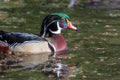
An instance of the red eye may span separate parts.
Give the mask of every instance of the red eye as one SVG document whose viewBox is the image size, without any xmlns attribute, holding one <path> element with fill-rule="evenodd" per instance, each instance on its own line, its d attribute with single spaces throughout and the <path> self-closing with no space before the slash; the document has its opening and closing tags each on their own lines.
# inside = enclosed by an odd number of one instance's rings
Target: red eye
<svg viewBox="0 0 120 80">
<path fill-rule="evenodd" d="M 61 18 L 60 21 L 63 22 L 65 21 L 65 18 Z"/>
</svg>

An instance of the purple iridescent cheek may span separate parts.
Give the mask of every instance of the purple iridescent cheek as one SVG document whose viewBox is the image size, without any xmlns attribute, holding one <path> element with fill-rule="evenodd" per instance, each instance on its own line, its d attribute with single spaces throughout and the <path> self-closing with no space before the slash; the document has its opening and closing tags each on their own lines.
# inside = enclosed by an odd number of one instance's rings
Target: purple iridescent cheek
<svg viewBox="0 0 120 80">
<path fill-rule="evenodd" d="M 65 22 L 59 22 L 60 27 L 63 28 L 67 28 L 67 23 Z"/>
</svg>

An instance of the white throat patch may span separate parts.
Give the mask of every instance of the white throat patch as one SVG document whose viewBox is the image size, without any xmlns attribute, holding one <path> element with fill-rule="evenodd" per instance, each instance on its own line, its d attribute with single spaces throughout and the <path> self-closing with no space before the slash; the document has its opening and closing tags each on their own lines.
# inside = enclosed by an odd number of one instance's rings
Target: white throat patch
<svg viewBox="0 0 120 80">
<path fill-rule="evenodd" d="M 56 31 L 52 31 L 50 28 L 49 30 L 51 33 L 56 34 L 60 34 L 62 29 L 59 24 L 59 22 L 57 22 L 57 24 L 58 30 Z"/>
</svg>

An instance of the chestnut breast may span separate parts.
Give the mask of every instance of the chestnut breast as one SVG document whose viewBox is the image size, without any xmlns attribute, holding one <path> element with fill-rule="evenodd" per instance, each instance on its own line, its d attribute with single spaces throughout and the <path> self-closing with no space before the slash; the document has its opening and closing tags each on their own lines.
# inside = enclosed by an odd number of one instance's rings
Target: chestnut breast
<svg viewBox="0 0 120 80">
<path fill-rule="evenodd" d="M 67 48 L 67 44 L 63 36 L 59 34 L 55 35 L 53 35 L 51 39 L 51 41 L 55 47 L 56 48 L 56 52 L 61 53 L 66 52 Z"/>
</svg>

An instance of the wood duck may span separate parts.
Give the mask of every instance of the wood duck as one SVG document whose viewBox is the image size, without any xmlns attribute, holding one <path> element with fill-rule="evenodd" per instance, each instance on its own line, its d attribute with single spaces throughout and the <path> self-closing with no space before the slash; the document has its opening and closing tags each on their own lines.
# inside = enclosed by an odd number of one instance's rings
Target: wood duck
<svg viewBox="0 0 120 80">
<path fill-rule="evenodd" d="M 0 41 L 0 54 L 3 53 L 11 54 L 12 53 L 10 49 L 9 50 L 9 45 L 6 43 L 2 41 Z"/>
<path fill-rule="evenodd" d="M 67 49 L 67 44 L 64 38 L 61 34 L 61 30 L 67 28 L 77 31 L 78 29 L 72 25 L 72 22 L 71 24 L 70 19 L 68 15 L 64 13 L 54 13 L 47 15 L 43 20 L 41 27 L 40 35 L 31 34 L 27 33 L 15 32 L 8 32 L 0 31 L 0 40 L 5 41 L 11 45 L 9 46 L 11 50 L 15 53 L 19 53 L 22 54 L 20 53 L 29 54 L 33 54 L 46 53 L 50 53 L 51 55 L 51 51 L 54 55 L 54 56 L 61 53 L 65 53 Z"/>
</svg>

